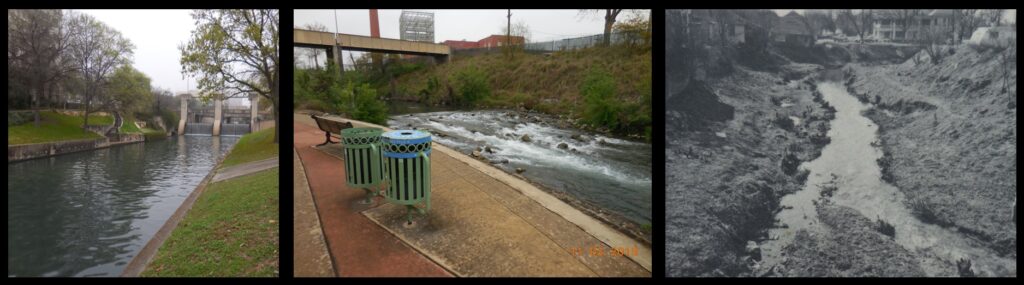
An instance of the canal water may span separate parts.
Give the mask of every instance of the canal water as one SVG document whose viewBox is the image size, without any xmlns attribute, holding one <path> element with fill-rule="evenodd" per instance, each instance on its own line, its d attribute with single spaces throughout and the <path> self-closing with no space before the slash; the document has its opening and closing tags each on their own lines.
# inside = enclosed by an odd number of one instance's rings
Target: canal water
<svg viewBox="0 0 1024 285">
<path fill-rule="evenodd" d="M 182 136 L 155 141 L 8 164 L 8 276 L 118 276 L 131 260 L 210 171 L 220 157 L 226 154 L 237 141 L 238 137 Z"/>
<path fill-rule="evenodd" d="M 464 153 L 470 153 L 478 148 L 485 159 L 497 167 L 513 174 L 518 167 L 525 170 L 521 175 L 534 182 L 556 191 L 563 191 L 576 198 L 617 214 L 640 225 L 651 223 L 652 209 L 652 150 L 650 144 L 604 136 L 570 128 L 550 116 L 511 111 L 486 110 L 482 111 L 448 111 L 434 112 L 430 109 L 421 109 L 429 112 L 398 115 L 392 115 L 388 123 L 391 128 L 399 129 L 416 128 L 434 132 L 434 141 Z M 530 136 L 529 142 L 521 140 L 524 135 Z M 487 152 L 485 147 L 490 147 L 493 152 Z M 564 143 L 564 149 L 558 146 Z"/>
<path fill-rule="evenodd" d="M 769 236 L 779 238 L 763 245 L 766 260 L 779 261 L 782 247 L 788 244 L 798 230 L 822 231 L 826 229 L 819 222 L 813 201 L 819 198 L 823 185 L 833 185 L 837 188 L 831 199 L 835 204 L 852 208 L 872 220 L 881 217 L 896 228 L 895 241 L 917 257 L 923 270 L 930 276 L 957 276 L 956 259 L 965 258 L 972 260 L 972 268 L 978 276 L 1016 276 L 1016 260 L 1001 257 L 980 243 L 952 229 L 922 222 L 914 216 L 904 203 L 904 196 L 899 189 L 881 180 L 881 172 L 876 160 L 882 156 L 882 151 L 871 144 L 878 139 L 878 126 L 860 113 L 872 106 L 860 102 L 853 96 L 849 94 L 840 82 L 824 82 L 817 85 L 825 100 L 837 110 L 828 134 L 832 142 L 823 148 L 821 156 L 812 161 L 803 163 L 801 167 L 809 170 L 810 174 L 803 189 L 782 199 L 781 203 L 783 210 L 775 217 L 788 227 L 772 229 Z"/>
</svg>

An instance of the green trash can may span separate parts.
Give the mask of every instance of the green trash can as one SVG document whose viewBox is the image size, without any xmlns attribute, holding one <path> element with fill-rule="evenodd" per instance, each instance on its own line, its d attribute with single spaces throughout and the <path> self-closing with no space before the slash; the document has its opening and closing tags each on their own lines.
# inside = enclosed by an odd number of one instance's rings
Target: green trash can
<svg viewBox="0 0 1024 285">
<path fill-rule="evenodd" d="M 378 193 L 375 189 L 385 180 L 381 156 L 380 148 L 382 129 L 376 128 L 350 128 L 341 130 L 340 134 L 342 139 L 344 150 L 346 178 L 348 187 L 363 188 L 366 192 L 367 196 L 363 203 L 367 204 L 371 203 L 373 198 Z"/>
<path fill-rule="evenodd" d="M 417 130 L 397 130 L 384 133 L 381 147 L 383 154 L 386 176 L 389 184 L 383 194 L 389 202 L 407 206 L 407 221 L 411 224 L 413 212 L 424 214 L 430 209 L 430 191 L 431 185 L 430 168 L 431 136 L 428 132 Z M 425 209 L 416 207 L 420 202 L 425 202 Z"/>
</svg>

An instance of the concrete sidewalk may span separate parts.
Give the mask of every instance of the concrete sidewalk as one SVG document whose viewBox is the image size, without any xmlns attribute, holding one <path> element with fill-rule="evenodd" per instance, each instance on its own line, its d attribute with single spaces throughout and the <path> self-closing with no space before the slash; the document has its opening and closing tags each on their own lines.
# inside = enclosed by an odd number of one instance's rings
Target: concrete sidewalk
<svg viewBox="0 0 1024 285">
<path fill-rule="evenodd" d="M 250 162 L 234 166 L 224 169 L 218 170 L 211 182 L 216 182 L 250 174 L 258 172 L 279 166 L 279 157 L 274 157 L 272 158 Z"/>
<path fill-rule="evenodd" d="M 457 276 L 619 276 L 650 277 L 650 248 L 626 237 L 531 185 L 490 166 L 435 143 L 431 154 L 433 205 L 431 212 L 411 227 L 404 226 L 404 207 L 388 204 L 363 209 L 362 213 L 388 232 Z M 315 130 L 311 136 L 322 140 L 323 134 L 314 127 L 315 123 L 304 114 L 296 114 L 296 139 L 300 130 Z M 318 148 L 320 152 L 334 156 L 334 163 L 340 167 L 340 145 L 330 145 Z M 341 189 L 358 197 L 363 193 L 358 189 Z M 626 256 L 617 253 L 612 247 L 627 250 Z M 345 185 L 342 177 L 338 175 L 341 185 Z"/>
<path fill-rule="evenodd" d="M 293 151 L 294 157 L 294 186 L 293 190 L 294 204 L 293 227 L 294 277 L 335 277 L 335 273 L 333 263 L 324 238 L 319 216 L 317 213 L 303 167 L 299 158 L 298 153 Z"/>
</svg>

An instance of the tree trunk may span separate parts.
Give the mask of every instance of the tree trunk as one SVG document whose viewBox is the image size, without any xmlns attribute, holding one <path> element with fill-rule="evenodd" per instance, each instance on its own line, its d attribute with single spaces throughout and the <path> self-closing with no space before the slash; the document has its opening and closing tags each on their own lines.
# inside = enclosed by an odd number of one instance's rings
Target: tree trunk
<svg viewBox="0 0 1024 285">
<path fill-rule="evenodd" d="M 610 45 L 612 27 L 614 23 L 614 18 L 609 15 L 610 16 L 606 16 L 606 19 L 604 29 L 604 36 L 603 43 L 606 47 Z"/>
<path fill-rule="evenodd" d="M 270 83 L 271 87 L 271 98 L 269 98 L 273 105 L 272 106 L 275 124 L 275 130 L 273 142 L 278 145 L 280 135 L 279 137 L 281 127 L 280 123 L 279 108 L 278 109 L 279 103 L 279 73 L 275 71 L 274 76 Z"/>
</svg>

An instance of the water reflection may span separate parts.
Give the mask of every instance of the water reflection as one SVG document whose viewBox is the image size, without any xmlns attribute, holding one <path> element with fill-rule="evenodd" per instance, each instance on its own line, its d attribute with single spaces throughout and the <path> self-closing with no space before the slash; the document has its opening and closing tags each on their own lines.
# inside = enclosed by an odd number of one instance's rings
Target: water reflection
<svg viewBox="0 0 1024 285">
<path fill-rule="evenodd" d="M 206 175 L 217 161 L 238 139 L 230 137 L 185 136 L 156 141 L 8 164 L 8 276 L 116 276 Z"/>
</svg>

